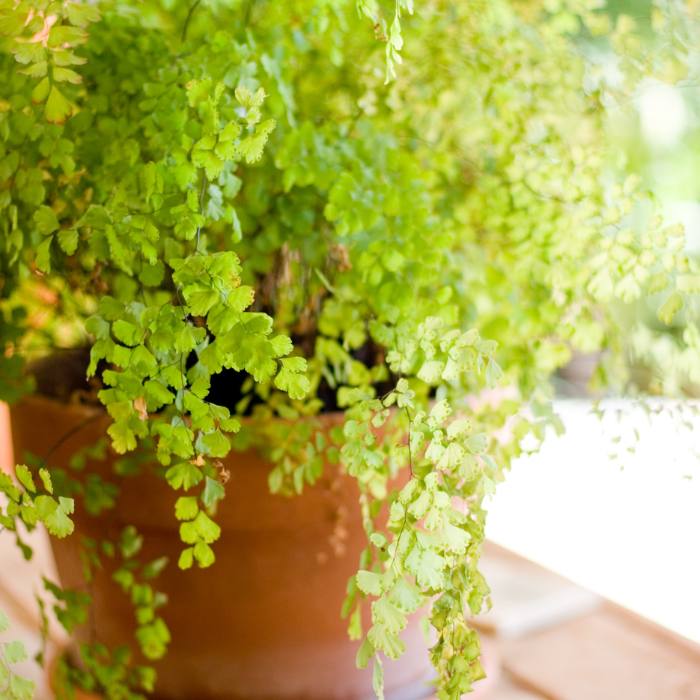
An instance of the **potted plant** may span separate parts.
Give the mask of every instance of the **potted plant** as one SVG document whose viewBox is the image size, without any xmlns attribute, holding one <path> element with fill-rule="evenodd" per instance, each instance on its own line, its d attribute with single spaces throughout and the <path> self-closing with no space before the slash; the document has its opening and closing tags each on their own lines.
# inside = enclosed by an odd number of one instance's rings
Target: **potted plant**
<svg viewBox="0 0 700 700">
<path fill-rule="evenodd" d="M 478 566 L 486 514 L 484 507 L 530 431 L 540 440 L 553 416 L 549 378 L 574 350 L 608 349 L 614 366 L 618 337 L 604 303 L 613 295 L 627 301 L 677 280 L 661 316 L 670 320 L 695 284 L 695 268 L 679 253 L 658 272 L 656 247 L 670 243 L 653 218 L 643 236 L 615 228 L 633 205 L 634 177 L 611 191 L 603 182 L 607 151 L 602 103 L 611 90 L 603 82 L 582 84 L 585 63 L 568 36 L 582 25 L 595 34 L 607 31 L 604 17 L 584 7 L 496 2 L 486 10 L 466 1 L 417 7 L 400 0 L 387 16 L 374 4 L 294 2 L 192 3 L 188 8 L 158 1 L 97 3 L 26 1 L 1 3 L 0 169 L 2 396 L 12 407 L 17 477 L 0 476 L 0 488 L 10 497 L 0 522 L 8 531 L 42 522 L 55 537 L 64 590 L 47 581 L 60 623 L 81 639 L 80 659 L 59 663 L 59 693 L 76 684 L 110 698 L 161 697 L 362 697 L 385 686 L 381 654 L 400 661 L 387 667 L 387 691 L 420 697 L 432 676 L 443 699 L 459 697 L 483 676 L 478 637 L 468 623 L 489 597 Z M 634 30 L 625 19 L 610 34 L 620 54 L 640 56 Z M 421 648 L 420 612 L 429 610 L 429 653 Z M 11 676 L 10 697 L 27 698 L 31 689 Z M 371 677 L 349 670 L 373 662 Z M 138 651 L 123 646 L 135 635 Z"/>
</svg>

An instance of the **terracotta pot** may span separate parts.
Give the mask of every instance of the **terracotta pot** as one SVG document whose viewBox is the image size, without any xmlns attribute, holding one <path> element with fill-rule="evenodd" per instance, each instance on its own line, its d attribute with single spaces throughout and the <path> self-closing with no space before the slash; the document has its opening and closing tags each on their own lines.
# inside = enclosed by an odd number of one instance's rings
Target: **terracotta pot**
<svg viewBox="0 0 700 700">
<path fill-rule="evenodd" d="M 14 474 L 14 469 L 12 445 L 8 407 L 4 403 L 0 403 L 0 472 Z"/>
<path fill-rule="evenodd" d="M 359 490 L 355 482 L 330 466 L 315 487 L 306 487 L 302 496 L 289 499 L 269 495 L 267 480 L 270 466 L 252 451 L 232 454 L 225 462 L 232 475 L 216 518 L 223 536 L 213 545 L 217 560 L 212 569 L 179 571 L 176 564 L 181 548 L 173 506 L 178 496 L 163 480 L 149 474 L 123 479 L 117 507 L 97 517 L 89 517 L 76 500 L 76 534 L 63 540 L 51 538 L 62 584 L 71 588 L 83 583 L 78 548 L 79 536 L 115 539 L 125 526 L 133 523 L 145 539 L 141 557 L 146 562 L 166 554 L 171 561 L 154 584 L 170 598 L 162 614 L 174 638 L 164 659 L 154 664 L 158 672 L 157 698 L 171 700 L 361 700 L 373 698 L 371 669 L 356 670 L 355 657 L 359 644 L 347 639 L 347 623 L 339 614 L 348 578 L 356 571 L 361 550 L 367 545 L 358 509 Z M 12 429 L 16 455 L 28 450 L 42 457 L 53 450 L 48 467 L 62 467 L 79 447 L 95 443 L 104 434 L 110 418 L 100 411 L 32 396 L 12 408 Z M 402 634 L 408 650 L 399 661 L 384 663 L 387 699 L 416 700 L 431 693 L 425 683 L 433 676 L 416 616 Z M 95 577 L 93 624 L 99 639 L 110 646 L 132 642 L 135 627 L 132 605 L 111 580 L 109 568 Z M 110 456 L 103 462 L 88 462 L 88 469 L 114 481 L 112 466 L 117 457 Z M 346 535 L 344 553 L 337 555 L 330 541 L 340 516 Z M 87 626 L 75 636 L 88 640 Z"/>
</svg>

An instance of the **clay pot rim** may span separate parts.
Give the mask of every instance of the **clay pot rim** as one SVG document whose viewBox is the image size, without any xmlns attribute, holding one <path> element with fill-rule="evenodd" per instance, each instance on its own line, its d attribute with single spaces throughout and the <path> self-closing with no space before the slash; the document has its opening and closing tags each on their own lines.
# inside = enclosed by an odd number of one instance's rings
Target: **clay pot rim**
<svg viewBox="0 0 700 700">
<path fill-rule="evenodd" d="M 73 414 L 79 419 L 94 418 L 96 422 L 101 418 L 111 421 L 111 417 L 104 407 L 81 403 L 67 403 L 54 397 L 35 393 L 25 395 L 9 408 L 11 413 L 14 406 L 22 404 L 51 405 Z M 301 415 L 296 419 L 288 419 L 277 416 L 262 418 L 254 416 L 231 416 L 240 422 L 242 426 L 253 428 L 271 422 L 285 424 L 290 424 L 300 421 L 319 421 L 327 427 L 343 424 L 345 417 L 345 411 L 334 411 L 332 412 L 322 413 L 311 416 Z M 154 412 L 153 416 L 159 415 Z M 226 433 L 231 435 L 236 433 Z"/>
</svg>

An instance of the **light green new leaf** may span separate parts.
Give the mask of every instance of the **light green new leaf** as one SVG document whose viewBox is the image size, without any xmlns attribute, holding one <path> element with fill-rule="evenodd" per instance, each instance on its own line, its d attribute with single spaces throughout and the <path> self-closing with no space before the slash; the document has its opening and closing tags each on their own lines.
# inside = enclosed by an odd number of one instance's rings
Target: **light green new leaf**
<svg viewBox="0 0 700 700">
<path fill-rule="evenodd" d="M 685 274 L 676 276 L 676 289 L 682 294 L 692 294 L 700 292 L 700 274 Z"/>
<path fill-rule="evenodd" d="M 367 637 L 365 638 L 356 656 L 356 664 L 357 668 L 366 668 L 369 660 L 375 653 L 375 648 Z"/>
<path fill-rule="evenodd" d="M 496 492 L 496 486 L 492 479 L 485 474 L 483 476 L 483 484 L 484 492 L 491 500 Z"/>
<path fill-rule="evenodd" d="M 486 450 L 488 443 L 488 439 L 485 433 L 481 432 L 473 435 L 466 439 L 464 442 L 465 447 L 473 454 L 481 454 Z"/>
<path fill-rule="evenodd" d="M 357 584 L 358 588 L 366 594 L 379 596 L 383 593 L 382 582 L 382 577 L 380 574 L 363 570 L 360 570 L 356 576 Z"/>
<path fill-rule="evenodd" d="M 399 576 L 395 584 L 389 592 L 389 601 L 399 609 L 407 613 L 413 613 L 422 605 L 425 599 L 420 588 L 407 580 L 404 576 Z"/>
<path fill-rule="evenodd" d="M 378 656 L 374 658 L 373 671 L 373 689 L 378 700 L 384 700 L 384 681 L 383 668 L 381 660 Z"/>
<path fill-rule="evenodd" d="M 442 572 L 446 564 L 445 559 L 431 549 L 425 549 L 421 550 L 416 546 L 409 556 L 406 561 L 406 568 L 417 577 L 417 580 L 420 585 L 429 588 L 439 589 L 441 587 L 443 580 Z M 409 560 L 412 561 L 409 567 Z"/>
<path fill-rule="evenodd" d="M 671 325 L 673 322 L 675 314 L 683 307 L 683 301 L 678 291 L 674 290 L 657 312 L 657 316 L 659 320 L 667 325 Z"/>
<path fill-rule="evenodd" d="M 12 675 L 10 679 L 9 690 L 12 697 L 16 700 L 30 700 L 33 698 L 35 691 L 35 685 L 34 681 L 28 679 L 17 675 Z"/>
<path fill-rule="evenodd" d="M 439 379 L 443 369 L 444 365 L 441 361 L 429 360 L 424 363 L 417 374 L 417 377 L 428 384 L 433 383 Z"/>
<path fill-rule="evenodd" d="M 464 554 L 470 538 L 469 533 L 458 527 L 445 521 L 440 533 L 440 540 L 449 550 L 455 554 Z"/>
<path fill-rule="evenodd" d="M 446 434 L 448 438 L 453 439 L 463 433 L 471 429 L 472 425 L 471 420 L 464 418 L 460 418 L 455 420 L 447 427 Z"/>
<path fill-rule="evenodd" d="M 25 647 L 22 641 L 18 640 L 4 644 L 4 656 L 7 663 L 10 664 L 21 662 L 27 659 L 27 655 Z"/>
<path fill-rule="evenodd" d="M 405 644 L 398 636 L 389 632 L 380 624 L 374 624 L 368 633 L 368 638 L 375 649 L 383 649 L 385 653 L 389 658 L 396 659 L 405 651 Z"/>
<path fill-rule="evenodd" d="M 405 615 L 395 606 L 390 601 L 385 594 L 372 603 L 372 619 L 373 623 L 378 623 L 385 627 L 388 631 L 395 634 L 406 627 L 407 619 Z"/>
<path fill-rule="evenodd" d="M 9 619 L 4 611 L 0 609 L 0 633 L 7 631 L 10 627 L 10 623 Z"/>
<path fill-rule="evenodd" d="M 490 356 L 485 374 L 486 385 L 491 389 L 495 389 L 499 380 L 503 377 L 503 371 L 496 361 Z"/>
<path fill-rule="evenodd" d="M 448 446 L 446 450 L 436 465 L 436 468 L 451 471 L 458 469 L 462 462 L 466 454 L 464 447 L 456 442 L 452 442 Z"/>
</svg>

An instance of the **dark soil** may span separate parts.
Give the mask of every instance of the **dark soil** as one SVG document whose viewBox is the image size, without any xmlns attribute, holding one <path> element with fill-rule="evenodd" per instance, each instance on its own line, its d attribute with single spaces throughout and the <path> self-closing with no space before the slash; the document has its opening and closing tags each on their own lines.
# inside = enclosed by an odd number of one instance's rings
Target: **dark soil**
<svg viewBox="0 0 700 700">
<path fill-rule="evenodd" d="M 57 349 L 52 355 L 30 362 L 25 372 L 35 378 L 37 393 L 69 403 L 80 403 L 92 405 L 100 405 L 97 394 L 104 387 L 100 378 L 103 371 L 109 367 L 107 363 L 100 363 L 96 376 L 91 378 L 86 377 L 89 360 L 90 347 L 72 349 Z M 208 401 L 226 407 L 233 413 L 237 404 L 244 396 L 242 388 L 249 374 L 225 368 L 221 373 L 213 376 Z M 336 392 L 324 379 L 318 389 L 317 395 L 323 402 L 322 413 L 338 411 Z M 373 364 L 377 349 L 369 344 L 353 353 L 355 358 L 369 365 Z M 254 406 L 263 401 L 255 395 L 245 412 L 249 414 Z M 379 395 L 388 389 L 382 385 L 376 387 Z M 190 362 L 196 361 L 193 355 Z"/>
</svg>

